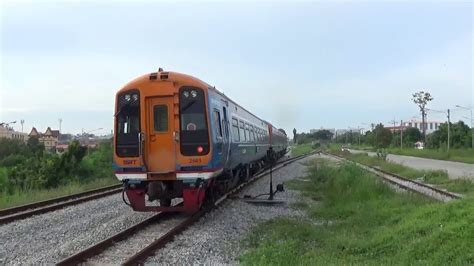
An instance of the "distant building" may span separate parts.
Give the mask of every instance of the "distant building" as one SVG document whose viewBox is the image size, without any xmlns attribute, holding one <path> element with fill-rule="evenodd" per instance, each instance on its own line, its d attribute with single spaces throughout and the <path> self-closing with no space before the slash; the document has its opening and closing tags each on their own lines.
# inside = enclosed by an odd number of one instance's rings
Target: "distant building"
<svg viewBox="0 0 474 266">
<path fill-rule="evenodd" d="M 57 145 L 59 141 L 60 134 L 59 130 L 51 130 L 50 126 L 46 129 L 45 133 L 39 133 L 35 127 L 34 126 L 28 136 L 31 138 L 37 138 L 40 143 L 44 145 L 46 150 L 51 151 L 55 151 Z"/>
<path fill-rule="evenodd" d="M 403 125 L 401 126 L 400 124 L 393 126 L 386 126 L 384 127 L 389 129 L 393 132 L 398 132 L 401 130 L 405 130 L 408 128 L 413 127 L 418 128 L 422 133 L 422 121 L 414 120 L 410 120 L 412 121 L 403 121 Z M 428 134 L 430 134 L 437 130 L 439 127 L 443 122 L 435 121 L 427 121 L 425 122 L 426 132 Z"/>
<path fill-rule="evenodd" d="M 73 135 L 71 134 L 60 134 L 59 137 L 59 144 L 67 144 L 71 142 L 71 141 L 75 139 Z"/>
<path fill-rule="evenodd" d="M 11 127 L 4 125 L 0 125 L 0 138 L 15 139 L 25 142 L 28 140 L 28 134 L 16 131 Z"/>
<path fill-rule="evenodd" d="M 427 135 L 428 134 L 435 132 L 434 131 L 438 130 L 439 126 L 445 122 L 433 121 L 425 121 L 425 126 Z M 404 122 L 404 126 L 409 127 L 415 127 L 422 131 L 422 121 L 414 120 L 410 120 L 412 121 Z"/>
<path fill-rule="evenodd" d="M 334 137 L 336 137 L 344 134 L 349 132 L 349 130 L 347 129 L 337 129 L 336 131 L 335 129 L 335 133 Z"/>
</svg>

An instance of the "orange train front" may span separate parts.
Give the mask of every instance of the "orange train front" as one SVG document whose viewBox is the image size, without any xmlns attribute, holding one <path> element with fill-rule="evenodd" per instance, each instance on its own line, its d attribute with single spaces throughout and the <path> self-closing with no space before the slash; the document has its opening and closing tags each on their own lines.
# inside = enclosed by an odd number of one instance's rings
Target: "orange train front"
<svg viewBox="0 0 474 266">
<path fill-rule="evenodd" d="M 117 178 L 124 183 L 124 189 L 131 207 L 137 211 L 179 211 L 194 212 L 200 209 L 204 202 L 228 190 L 244 181 L 260 169 L 268 162 L 267 151 L 271 147 L 277 157 L 283 156 L 287 148 L 287 138 L 285 132 L 277 129 L 267 122 L 254 115 L 208 84 L 191 76 L 174 72 L 166 72 L 160 71 L 142 76 L 130 82 L 117 92 L 115 108 L 114 159 L 114 170 Z M 171 207 L 171 200 L 182 197 L 184 205 Z"/>
</svg>

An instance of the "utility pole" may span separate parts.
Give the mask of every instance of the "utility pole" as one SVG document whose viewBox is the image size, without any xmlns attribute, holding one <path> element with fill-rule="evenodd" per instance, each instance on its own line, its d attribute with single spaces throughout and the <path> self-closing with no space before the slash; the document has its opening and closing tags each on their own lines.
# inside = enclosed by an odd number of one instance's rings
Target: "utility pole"
<svg viewBox="0 0 474 266">
<path fill-rule="evenodd" d="M 403 120 L 401 120 L 400 125 L 400 139 L 401 149 L 403 149 Z"/>
<path fill-rule="evenodd" d="M 20 119 L 21 127 L 21 131 L 23 134 L 23 126 L 25 121 L 22 119 L 21 121 Z"/>
<path fill-rule="evenodd" d="M 59 133 L 61 133 L 61 132 L 62 118 L 59 118 Z"/>
<path fill-rule="evenodd" d="M 449 153 L 450 145 L 450 109 L 447 110 L 448 127 L 448 133 L 447 146 L 447 150 Z"/>
</svg>

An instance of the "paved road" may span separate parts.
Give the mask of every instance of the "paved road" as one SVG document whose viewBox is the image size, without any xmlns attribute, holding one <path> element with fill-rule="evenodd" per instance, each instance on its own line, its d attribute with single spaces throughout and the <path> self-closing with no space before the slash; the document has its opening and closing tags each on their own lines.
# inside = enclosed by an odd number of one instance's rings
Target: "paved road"
<svg viewBox="0 0 474 266">
<path fill-rule="evenodd" d="M 446 171 L 451 179 L 454 179 L 466 177 L 470 179 L 474 179 L 474 164 L 463 163 L 450 161 L 439 160 L 408 156 L 388 154 L 387 159 L 393 162 L 417 169 L 424 170 L 442 170 Z M 351 153 L 366 153 L 366 151 L 350 150 Z M 371 156 L 376 156 L 376 152 L 367 152 Z"/>
</svg>

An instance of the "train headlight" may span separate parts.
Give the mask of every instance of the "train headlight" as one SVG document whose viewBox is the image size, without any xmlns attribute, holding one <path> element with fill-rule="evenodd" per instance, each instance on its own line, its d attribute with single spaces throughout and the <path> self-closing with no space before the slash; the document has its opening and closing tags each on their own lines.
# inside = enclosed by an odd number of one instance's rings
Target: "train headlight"
<svg viewBox="0 0 474 266">
<path fill-rule="evenodd" d="M 127 102 L 131 100 L 131 98 L 130 94 L 126 94 L 125 93 L 124 98 Z"/>
<path fill-rule="evenodd" d="M 189 91 L 184 91 L 183 94 L 184 97 L 188 98 L 190 94 Z"/>
<path fill-rule="evenodd" d="M 191 94 L 193 98 L 197 97 L 197 91 L 196 90 L 192 90 L 191 93 Z"/>
<path fill-rule="evenodd" d="M 133 101 L 138 101 L 138 94 L 133 94 L 132 97 Z"/>
</svg>

